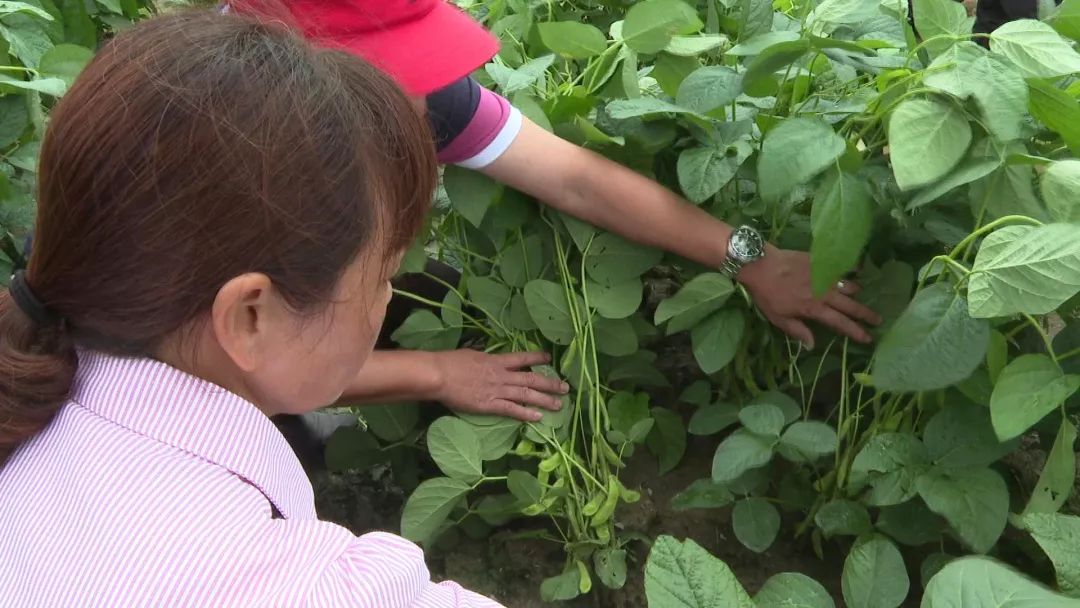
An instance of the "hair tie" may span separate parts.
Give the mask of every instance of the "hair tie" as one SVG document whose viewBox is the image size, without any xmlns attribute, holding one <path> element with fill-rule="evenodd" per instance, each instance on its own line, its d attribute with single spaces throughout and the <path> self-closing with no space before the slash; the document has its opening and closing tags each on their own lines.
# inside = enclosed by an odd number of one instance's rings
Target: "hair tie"
<svg viewBox="0 0 1080 608">
<path fill-rule="evenodd" d="M 39 326 L 51 326 L 60 324 L 60 319 L 41 302 L 31 289 L 26 278 L 25 270 L 19 270 L 12 275 L 9 290 L 12 299 L 18 308 Z"/>
</svg>

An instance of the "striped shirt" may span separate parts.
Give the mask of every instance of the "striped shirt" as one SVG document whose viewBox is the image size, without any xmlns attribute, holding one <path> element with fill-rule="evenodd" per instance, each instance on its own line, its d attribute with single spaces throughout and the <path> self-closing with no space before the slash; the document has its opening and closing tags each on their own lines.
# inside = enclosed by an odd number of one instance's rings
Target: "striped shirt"
<svg viewBox="0 0 1080 608">
<path fill-rule="evenodd" d="M 253 405 L 222 388 L 155 361 L 83 352 L 70 398 L 46 430 L 20 447 L 0 472 L 0 607 L 182 606 L 455 607 L 496 608 L 500 605 L 451 583 L 432 584 L 419 547 L 393 534 L 374 532 L 357 537 L 342 527 L 317 519 L 312 488 L 294 453 L 270 420 Z"/>
</svg>

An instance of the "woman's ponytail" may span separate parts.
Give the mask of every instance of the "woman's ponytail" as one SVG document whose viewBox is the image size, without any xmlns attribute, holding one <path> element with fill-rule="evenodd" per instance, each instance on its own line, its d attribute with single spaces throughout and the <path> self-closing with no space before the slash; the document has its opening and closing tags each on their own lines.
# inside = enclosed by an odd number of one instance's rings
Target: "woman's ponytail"
<svg viewBox="0 0 1080 608">
<path fill-rule="evenodd" d="M 44 324 L 32 318 L 35 314 L 24 311 L 10 290 L 0 290 L 0 467 L 4 464 L 16 448 L 45 428 L 68 397 L 77 365 L 76 352 L 64 321 L 56 319 Z M 14 291 L 30 288 L 21 272 L 15 279 Z"/>
</svg>

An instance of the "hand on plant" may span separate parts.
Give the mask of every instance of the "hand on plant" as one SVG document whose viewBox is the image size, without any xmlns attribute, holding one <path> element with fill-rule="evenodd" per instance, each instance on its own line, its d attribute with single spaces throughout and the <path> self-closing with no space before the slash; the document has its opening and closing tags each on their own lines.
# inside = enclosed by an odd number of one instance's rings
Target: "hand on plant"
<svg viewBox="0 0 1080 608">
<path fill-rule="evenodd" d="M 562 406 L 559 396 L 568 392 L 569 386 L 561 380 L 523 369 L 550 362 L 550 357 L 546 353 L 534 352 L 499 354 L 489 354 L 469 349 L 433 353 L 440 379 L 434 398 L 455 411 L 479 414 L 501 415 L 529 422 L 539 421 L 542 413 L 526 406 L 535 406 L 550 410 L 558 410 Z"/>
<path fill-rule="evenodd" d="M 812 295 L 809 253 L 767 247 L 765 257 L 745 267 L 738 277 L 753 297 L 755 304 L 772 323 L 791 337 L 811 348 L 815 345 L 813 333 L 805 323 L 806 319 L 817 321 L 857 341 L 866 343 L 871 341 L 871 337 L 861 324 L 879 324 L 881 319 L 876 313 L 852 298 L 860 289 L 853 281 L 842 281 L 821 298 L 816 298 Z"/>
</svg>

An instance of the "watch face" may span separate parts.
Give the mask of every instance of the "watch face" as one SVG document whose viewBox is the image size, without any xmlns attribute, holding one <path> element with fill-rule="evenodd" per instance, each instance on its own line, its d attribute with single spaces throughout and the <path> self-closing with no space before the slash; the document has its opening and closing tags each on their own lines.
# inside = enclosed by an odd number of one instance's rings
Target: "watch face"
<svg viewBox="0 0 1080 608">
<path fill-rule="evenodd" d="M 732 235 L 729 244 L 729 253 L 739 261 L 745 263 L 750 262 L 762 257 L 764 250 L 764 241 L 760 234 L 755 230 L 747 226 L 743 226 L 736 229 Z"/>
</svg>

